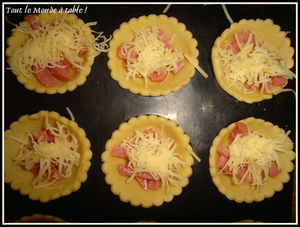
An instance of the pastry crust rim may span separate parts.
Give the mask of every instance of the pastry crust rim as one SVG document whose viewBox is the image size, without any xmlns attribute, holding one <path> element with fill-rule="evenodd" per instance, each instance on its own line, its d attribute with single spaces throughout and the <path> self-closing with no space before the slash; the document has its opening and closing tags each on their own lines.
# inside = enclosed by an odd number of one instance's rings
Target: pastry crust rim
<svg viewBox="0 0 300 227">
<path fill-rule="evenodd" d="M 244 30 L 249 28 L 254 31 L 259 33 L 257 35 L 263 34 L 262 31 L 265 27 L 269 27 L 270 31 L 274 32 L 273 36 L 269 35 L 271 37 L 277 37 L 277 39 L 281 39 L 283 48 L 279 53 L 283 52 L 287 61 L 288 61 L 287 66 L 290 70 L 294 65 L 293 54 L 294 56 L 294 48 L 290 46 L 291 41 L 289 37 L 285 37 L 285 32 L 281 31 L 281 26 L 274 24 L 273 20 L 269 19 L 255 19 L 257 20 L 251 19 L 247 20 L 243 19 L 238 22 L 231 24 L 231 26 L 223 31 L 220 36 L 216 39 L 212 48 L 211 54 L 211 58 L 214 74 L 218 84 L 224 91 L 239 101 L 245 102 L 249 104 L 269 99 L 272 99 L 274 95 L 265 93 L 261 94 L 257 94 L 260 92 L 255 92 L 255 95 L 251 94 L 244 93 L 237 88 L 231 88 L 222 77 L 223 73 L 221 69 L 222 63 L 219 56 L 218 48 L 227 38 L 235 32 Z M 271 43 L 269 38 L 269 40 L 263 39 Z M 270 49 L 275 49 L 271 44 L 272 48 Z M 267 36 L 265 34 L 264 38 Z"/>
<path fill-rule="evenodd" d="M 32 80 L 23 75 L 12 70 L 11 72 L 15 75 L 19 83 L 23 84 L 26 89 L 34 91 L 37 93 L 56 94 L 63 94 L 69 91 L 73 91 L 79 86 L 83 85 L 86 81 L 87 78 L 90 74 L 92 65 L 93 65 L 95 57 L 90 56 L 85 58 L 84 67 L 79 71 L 74 79 L 67 82 L 56 79 L 57 83 L 54 87 L 48 87 L 44 86 L 38 82 L 35 78 Z M 19 35 L 15 32 L 12 32 L 12 34 L 6 41 L 8 46 L 5 52 L 8 63 L 13 53 L 12 51 L 16 48 L 13 42 L 14 39 L 18 39 Z M 50 20 L 57 17 L 56 15 L 62 16 L 62 13 L 41 13 L 35 15 L 40 19 L 41 16 L 50 18 Z M 71 17 L 77 20 L 78 24 L 84 24 L 84 21 L 76 16 L 75 14 L 70 14 L 66 13 L 67 17 Z M 95 54 L 95 49 L 89 46 L 87 52 L 91 55 Z M 89 34 L 88 38 L 94 38 L 94 37 L 90 28 L 87 27 Z M 26 23 L 23 21 L 19 23 Z"/>
<path fill-rule="evenodd" d="M 185 175 L 184 178 L 180 183 L 182 185 L 179 187 L 172 187 L 173 192 L 171 192 L 171 195 L 167 195 L 164 187 L 162 187 L 156 191 L 154 190 L 150 190 L 146 191 L 134 180 L 127 184 L 134 184 L 129 187 L 133 188 L 144 196 L 143 199 L 139 199 L 135 198 L 135 194 L 127 191 L 123 192 L 121 186 L 126 184 L 127 176 L 122 176 L 118 173 L 117 178 L 111 174 L 117 172 L 117 169 L 112 170 L 108 164 L 108 162 L 116 162 L 115 166 L 120 163 L 122 164 L 124 160 L 117 158 L 112 158 L 111 150 L 114 146 L 119 144 L 126 136 L 123 132 L 129 131 L 133 131 L 136 127 L 143 128 L 153 126 L 153 122 L 159 123 L 164 125 L 164 129 L 168 128 L 174 130 L 174 134 L 181 138 L 183 145 L 181 146 L 190 146 L 189 143 L 190 139 L 184 132 L 183 128 L 176 124 L 174 121 L 161 116 L 153 115 L 139 115 L 139 116 L 130 118 L 128 121 L 121 123 L 118 129 L 113 132 L 111 138 L 106 142 L 105 147 L 105 151 L 101 154 L 101 159 L 103 163 L 101 168 L 103 173 L 105 174 L 105 182 L 109 185 L 111 190 L 113 194 L 118 196 L 122 202 L 129 202 L 133 206 L 140 206 L 147 208 L 154 206 L 159 207 L 165 202 L 169 202 L 173 200 L 174 196 L 180 195 L 182 192 L 182 188 L 186 187 L 189 183 L 189 178 L 192 174 L 192 166 L 194 162 L 192 155 L 188 153 L 185 154 L 185 158 L 187 162 L 187 166 L 181 169 Z M 118 183 L 117 181 L 120 179 L 126 183 Z M 144 199 L 147 195 L 152 199 Z M 157 194 L 161 197 L 156 197 Z M 160 192 L 163 190 L 165 192 Z"/>
<path fill-rule="evenodd" d="M 232 181 L 230 176 L 226 176 L 222 173 L 215 175 L 220 170 L 217 166 L 216 163 L 218 155 L 216 149 L 218 145 L 219 145 L 225 142 L 221 140 L 224 140 L 228 142 L 230 132 L 234 129 L 236 121 L 226 127 L 221 129 L 218 135 L 214 139 L 210 148 L 209 153 L 209 171 L 213 182 L 217 188 L 220 193 L 224 195 L 230 200 L 232 200 L 238 203 L 247 202 L 245 203 L 260 202 L 266 198 L 271 198 L 275 192 L 279 192 L 283 189 L 284 183 L 287 183 L 290 179 L 289 173 L 294 170 L 294 166 L 293 161 L 295 158 L 295 152 L 288 151 L 285 155 L 284 159 L 285 165 L 281 172 L 274 179 L 270 178 L 268 179 L 268 183 L 262 188 L 260 192 L 256 193 L 248 194 L 250 188 L 249 184 L 238 186 L 226 182 Z M 270 130 L 279 134 L 285 133 L 284 130 L 273 124 L 260 118 L 248 117 L 248 118 L 237 121 L 247 123 L 249 128 L 253 128 L 257 129 L 258 125 L 264 129 L 261 131 Z M 231 189 L 236 189 L 240 186 L 243 193 L 242 196 L 237 193 L 233 193 Z M 288 138 L 286 142 L 290 145 L 293 150 L 293 145 L 292 141 Z M 265 187 L 270 185 L 274 187 Z M 283 161 L 282 158 L 279 160 Z M 224 184 L 225 181 L 226 187 Z"/>
<path fill-rule="evenodd" d="M 175 17 L 168 17 L 162 14 L 160 15 L 151 14 L 147 16 L 144 15 L 137 18 L 132 18 L 127 22 L 123 22 L 118 29 L 113 32 L 113 37 L 110 43 L 110 49 L 108 53 L 108 59 L 107 65 L 110 70 L 110 75 L 122 88 L 126 89 L 135 94 L 139 94 L 143 96 L 164 96 L 179 90 L 184 86 L 188 84 L 195 73 L 194 67 L 184 58 L 185 64 L 184 68 L 189 67 L 186 73 L 180 72 L 176 75 L 172 73 L 168 77 L 165 81 L 159 83 L 148 80 L 148 83 L 153 84 L 154 90 L 150 88 L 144 88 L 144 78 L 136 78 L 136 80 L 143 80 L 143 86 L 134 83 L 130 77 L 128 81 L 126 81 L 125 76 L 125 72 L 126 72 L 124 60 L 119 58 L 116 53 L 117 53 L 117 47 L 125 41 L 127 41 L 121 38 L 124 33 L 126 37 L 130 36 L 132 39 L 134 34 L 132 31 L 135 26 L 140 27 L 147 28 L 150 24 L 148 26 L 149 21 L 154 21 L 156 26 L 161 27 L 159 24 L 160 20 L 162 25 L 166 21 L 172 25 L 171 27 L 176 26 L 177 30 L 172 32 L 180 36 L 189 41 L 189 54 L 198 65 L 198 58 L 199 52 L 197 49 L 198 41 L 192 37 L 192 33 L 186 29 L 186 26 L 178 21 Z M 177 84 L 172 86 L 173 87 L 168 87 L 168 80 L 174 80 L 171 76 L 178 77 L 184 77 L 184 80 L 179 80 Z M 122 67 L 122 70 L 118 69 Z M 180 45 L 176 45 L 180 47 Z M 157 83 L 156 87 L 155 83 Z"/>
<path fill-rule="evenodd" d="M 78 141 L 80 153 L 81 155 L 79 164 L 77 167 L 73 167 L 71 178 L 66 178 L 59 181 L 51 188 L 33 189 L 31 185 L 31 181 L 34 177 L 33 174 L 12 163 L 9 157 L 4 156 L 5 161 L 4 165 L 5 173 L 4 182 L 10 184 L 11 189 L 20 191 L 20 194 L 24 195 L 28 195 L 31 200 L 38 200 L 43 203 L 49 202 L 51 200 L 57 199 L 63 196 L 66 196 L 76 191 L 81 187 L 81 183 L 84 183 L 87 179 L 87 173 L 91 165 L 92 152 L 90 149 L 91 145 L 83 129 L 79 127 L 77 123 L 66 118 L 53 111 L 47 111 L 43 110 L 31 115 L 24 115 L 10 125 L 10 128 L 5 131 L 5 153 L 10 152 L 11 142 L 15 145 L 19 143 L 9 138 L 9 136 L 13 135 L 18 128 L 22 127 L 22 123 L 27 122 L 31 120 L 44 118 L 47 116 L 51 119 L 58 121 L 68 127 L 76 137 Z M 11 171 L 13 170 L 32 175 L 25 179 L 18 179 Z M 17 155 L 17 149 L 12 151 Z"/>
</svg>

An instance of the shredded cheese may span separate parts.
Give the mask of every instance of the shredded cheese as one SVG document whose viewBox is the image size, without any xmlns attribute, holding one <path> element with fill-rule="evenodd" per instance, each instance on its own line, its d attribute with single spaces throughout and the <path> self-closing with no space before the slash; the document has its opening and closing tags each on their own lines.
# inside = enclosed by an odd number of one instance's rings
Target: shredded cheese
<svg viewBox="0 0 300 227">
<path fill-rule="evenodd" d="M 163 11 L 164 14 L 168 11 L 171 5 L 172 4 L 168 4 Z"/>
<path fill-rule="evenodd" d="M 233 142 L 228 147 L 230 151 L 230 156 L 227 162 L 223 168 L 216 174 L 218 174 L 228 167 L 230 171 L 232 171 L 233 182 L 236 184 L 242 184 L 246 177 L 252 177 L 254 182 L 250 183 L 251 185 L 251 190 L 255 189 L 255 191 L 260 189 L 264 185 L 267 183 L 269 174 L 269 167 L 273 161 L 275 162 L 279 170 L 280 168 L 280 164 L 278 152 L 285 152 L 289 151 L 289 143 L 287 143 L 287 137 L 289 133 L 283 135 L 277 138 L 270 138 L 256 131 L 251 132 L 250 129 L 248 135 L 237 134 Z M 241 179 L 238 179 L 237 176 L 239 169 L 244 167 L 248 167 L 246 171 Z"/>
<path fill-rule="evenodd" d="M 180 173 L 180 169 L 188 164 L 182 160 L 181 154 L 175 151 L 177 146 L 172 138 L 168 137 L 160 137 L 157 131 L 153 128 L 148 128 L 143 132 L 136 130 L 135 132 L 135 136 L 126 138 L 122 141 L 121 145 L 126 151 L 129 160 L 128 164 L 133 170 L 133 174 L 128 180 L 129 182 L 134 178 L 136 173 L 141 172 L 147 172 L 151 174 L 154 178 L 158 175 L 162 182 L 162 186 L 166 186 L 167 192 L 169 194 L 169 186 L 178 186 L 180 181 L 184 178 Z M 146 130 L 150 130 L 155 133 L 147 133 Z"/>
<path fill-rule="evenodd" d="M 188 144 L 187 149 L 195 159 L 199 162 L 201 161 L 201 160 L 197 154 L 195 153 L 190 145 L 189 146 Z"/>
<path fill-rule="evenodd" d="M 192 65 L 193 65 L 204 78 L 208 78 L 208 74 L 196 63 L 194 59 L 192 59 L 192 57 L 187 53 L 185 53 L 184 56 L 190 63 Z"/>
<path fill-rule="evenodd" d="M 284 91 L 288 91 L 292 89 L 284 89 L 280 87 L 269 89 L 267 85 L 268 83 L 272 82 L 272 77 L 277 76 L 283 76 L 286 80 L 295 78 L 295 74 L 287 68 L 284 57 L 276 51 L 271 52 L 268 48 L 266 43 L 260 40 L 258 36 L 253 32 L 251 32 L 246 43 L 240 43 L 236 32 L 235 34 L 235 38 L 240 51 L 236 54 L 233 53 L 233 48 L 230 43 L 231 40 L 227 40 L 222 47 L 220 45 L 218 48 L 222 64 L 223 77 L 228 83 L 230 87 L 233 86 L 238 88 L 245 93 L 252 93 L 259 89 L 261 93 L 277 94 Z M 253 86 L 254 89 L 247 89 L 246 85 Z M 251 41 L 253 36 L 254 42 Z"/>
<path fill-rule="evenodd" d="M 21 23 L 15 27 L 12 31 L 17 31 L 21 33 L 25 36 L 25 41 L 13 53 L 9 63 L 10 67 L 8 69 L 12 70 L 19 74 L 23 75 L 30 79 L 34 79 L 33 72 L 34 74 L 33 66 L 41 71 L 46 68 L 65 67 L 57 64 L 60 61 L 66 59 L 73 65 L 74 69 L 79 71 L 83 68 L 84 58 L 79 56 L 78 55 L 82 47 L 93 48 L 95 49 L 95 54 L 87 57 L 94 57 L 98 55 L 102 52 L 108 52 L 108 42 L 110 38 L 108 40 L 101 32 L 91 31 L 97 34 L 96 39 L 92 34 L 90 37 L 86 35 L 87 28 L 96 24 L 96 22 L 83 24 L 77 23 L 65 14 L 61 17 L 57 17 L 53 24 L 48 24 L 43 21 L 38 22 L 42 25 L 37 29 L 32 29 L 29 23 L 25 22 Z"/>
<path fill-rule="evenodd" d="M 136 32 L 133 40 L 124 42 L 121 48 L 123 54 L 127 53 L 128 59 L 127 57 L 126 67 L 127 71 L 126 76 L 126 80 L 130 79 L 128 78 L 136 79 L 136 77 L 144 78 L 145 82 L 145 88 L 149 87 L 148 86 L 148 78 L 152 72 L 168 72 L 172 71 L 177 67 L 176 64 L 180 61 L 184 59 L 183 55 L 178 47 L 166 48 L 164 42 L 158 38 L 159 29 L 155 25 L 150 27 Z M 137 58 L 131 57 L 131 52 L 136 54 L 139 56 Z M 172 38 L 170 42 L 172 43 Z"/>
<path fill-rule="evenodd" d="M 33 171 L 33 168 L 38 168 L 38 173 L 32 183 L 34 189 L 50 187 L 62 178 L 67 178 L 71 176 L 73 167 L 79 165 L 80 158 L 80 154 L 78 151 L 78 142 L 75 136 L 71 133 L 67 127 L 56 121 L 54 127 L 49 123 L 48 116 L 45 119 L 45 130 L 48 130 L 54 137 L 54 142 L 45 141 L 44 136 L 39 136 L 36 141 L 32 133 L 33 132 L 27 132 L 28 136 L 28 140 L 24 141 L 12 136 L 11 139 L 13 139 L 21 144 L 18 155 L 13 160 L 15 165 L 19 165 L 29 171 Z"/>
<path fill-rule="evenodd" d="M 72 112 L 69 107 L 66 107 L 66 109 L 70 116 L 72 121 L 75 121 L 75 118 Z"/>
<path fill-rule="evenodd" d="M 226 17 L 230 23 L 230 24 L 234 23 L 234 22 L 230 16 L 230 14 L 229 14 L 227 9 L 225 5 L 226 4 L 222 4 L 222 7 Z"/>
</svg>

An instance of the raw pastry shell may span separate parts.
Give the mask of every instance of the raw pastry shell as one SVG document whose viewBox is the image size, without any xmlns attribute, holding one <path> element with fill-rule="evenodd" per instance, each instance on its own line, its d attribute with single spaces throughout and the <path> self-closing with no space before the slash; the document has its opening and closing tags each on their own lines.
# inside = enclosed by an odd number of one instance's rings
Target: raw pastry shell
<svg viewBox="0 0 300 227">
<path fill-rule="evenodd" d="M 35 75 L 33 80 L 32 80 L 21 74 L 13 70 L 12 71 L 16 76 L 18 81 L 22 84 L 29 90 L 33 90 L 38 93 L 42 93 L 53 94 L 58 93 L 62 94 L 68 91 L 73 91 L 76 87 L 81 85 L 85 83 L 86 77 L 90 74 L 92 66 L 94 62 L 94 58 L 92 55 L 95 53 L 95 49 L 89 45 L 87 52 L 83 55 L 84 57 L 83 68 L 79 71 L 75 70 L 71 68 L 71 77 L 70 81 L 66 82 L 56 79 L 56 85 L 52 87 L 46 87 L 42 85 L 36 80 Z M 25 35 L 18 31 L 13 31 L 11 36 L 7 40 L 8 47 L 6 50 L 6 55 L 8 58 L 8 64 L 10 64 L 11 58 L 16 49 L 18 49 L 26 39 Z M 43 13 L 36 15 L 37 21 L 43 21 L 49 24 L 53 24 L 57 17 L 62 17 L 65 13 Z M 83 20 L 79 19 L 75 14 L 67 14 L 66 17 L 73 21 L 80 26 L 84 24 Z M 90 39 L 94 40 L 94 37 L 90 28 L 88 27 L 84 27 L 83 31 L 86 39 Z M 20 23 L 28 23 L 24 21 Z"/>
<path fill-rule="evenodd" d="M 152 25 L 154 25 L 164 30 L 169 39 L 175 33 L 172 45 L 179 47 L 183 54 L 187 52 L 198 65 L 198 60 L 197 58 L 199 53 L 197 49 L 197 41 L 192 37 L 192 33 L 186 29 L 186 27 L 183 23 L 179 23 L 177 19 L 173 17 L 168 17 L 165 15 L 156 15 L 152 14 L 148 16 L 142 16 L 138 18 L 133 18 L 128 21 L 130 22 L 125 22 L 120 25 L 120 28 L 114 31 L 112 40 L 110 42 L 110 49 L 108 53 L 109 60 L 107 64 L 111 72 L 111 77 L 118 82 L 120 86 L 131 91 L 133 93 L 145 96 L 156 96 L 167 95 L 178 90 L 185 85 L 189 83 L 190 79 L 195 75 L 195 69 L 184 57 L 185 65 L 179 73 L 175 74 L 170 72 L 166 80 L 162 82 L 153 82 L 148 79 L 148 88 L 145 88 L 145 83 L 144 78 L 137 77 L 134 81 L 131 77 L 126 81 L 126 65 L 125 61 L 117 56 L 117 48 L 125 42 L 133 39 L 136 32 L 144 29 Z"/>
<path fill-rule="evenodd" d="M 212 180 L 220 192 L 226 196 L 229 200 L 233 200 L 239 203 L 246 202 L 246 203 L 259 202 L 265 199 L 273 196 L 276 191 L 281 191 L 283 188 L 283 184 L 289 181 L 290 177 L 289 172 L 293 171 L 294 167 L 293 161 L 295 158 L 295 152 L 293 152 L 293 143 L 289 138 L 285 141 L 289 149 L 286 153 L 278 152 L 281 167 L 281 171 L 275 178 L 269 177 L 267 184 L 262 187 L 259 192 L 249 192 L 250 188 L 250 184 L 240 185 L 234 185 L 232 181 L 232 177 L 223 175 L 223 173 L 215 174 L 220 170 L 216 164 L 219 156 L 216 150 L 218 145 L 229 146 L 229 136 L 231 132 L 235 127 L 235 123 L 231 123 L 227 128 L 222 129 L 218 135 L 214 140 L 210 149 L 209 164 L 209 169 L 212 179 Z M 280 135 L 285 134 L 284 130 L 272 124 L 261 119 L 257 119 L 253 117 L 248 118 L 240 121 L 241 122 L 247 123 L 249 129 L 253 131 L 257 131 L 271 138 L 276 138 Z"/>
<path fill-rule="evenodd" d="M 118 130 L 114 131 L 111 138 L 106 142 L 105 149 L 101 157 L 103 162 L 102 166 L 102 170 L 105 175 L 105 180 L 107 184 L 111 185 L 111 189 L 112 193 L 119 196 L 122 202 L 130 202 L 131 205 L 136 206 L 141 206 L 145 208 L 153 206 L 161 206 L 163 202 L 169 202 L 176 196 L 182 193 L 182 188 L 188 185 L 189 181 L 189 177 L 192 173 L 192 166 L 194 162 L 192 157 L 186 148 L 189 146 L 189 137 L 184 132 L 184 130 L 173 121 L 165 118 L 153 115 L 139 115 L 141 116 L 131 118 L 129 121 L 121 124 Z M 180 187 L 176 187 L 170 186 L 170 196 L 166 192 L 166 188 L 161 186 L 158 190 L 144 190 L 134 178 L 131 182 L 127 183 L 128 177 L 120 175 L 117 169 L 118 164 L 125 164 L 125 159 L 112 156 L 111 151 L 114 146 L 121 144 L 122 140 L 129 136 L 135 136 L 135 129 L 142 130 L 148 127 L 155 127 L 161 137 L 166 136 L 173 138 L 177 147 L 176 152 L 180 153 L 183 161 L 187 162 L 187 166 L 180 168 L 180 173 L 184 178 L 180 183 Z"/>
<path fill-rule="evenodd" d="M 63 223 L 67 222 L 62 219 L 51 215 L 39 214 L 34 214 L 30 216 L 24 216 L 19 220 L 15 221 L 18 223 Z"/>
<path fill-rule="evenodd" d="M 243 19 L 237 23 L 231 24 L 230 28 L 226 29 L 215 41 L 212 51 L 211 56 L 214 73 L 217 81 L 220 86 L 224 90 L 230 95 L 240 101 L 248 103 L 260 102 L 266 99 L 270 99 L 274 96 L 272 94 L 262 93 L 259 91 L 250 94 L 244 92 L 238 88 L 234 86 L 230 87 L 227 81 L 223 79 L 222 62 L 219 54 L 218 47 L 222 47 L 222 44 L 227 40 L 231 39 L 236 32 L 240 32 L 244 30 L 250 30 L 255 32 L 261 40 L 264 40 L 267 44 L 270 51 L 279 50 L 278 54 L 282 54 L 286 61 L 287 68 L 291 69 L 294 65 L 293 54 L 294 56 L 294 48 L 290 46 L 291 42 L 289 38 L 286 37 L 286 32 L 281 31 L 280 26 L 274 24 L 271 19 L 261 20 L 263 19 L 249 20 Z"/>
<path fill-rule="evenodd" d="M 87 180 L 87 173 L 91 165 L 90 160 L 92 156 L 92 153 L 90 149 L 90 142 L 86 137 L 85 131 L 79 127 L 77 123 L 59 115 L 57 112 L 40 111 L 40 112 L 30 115 L 25 115 L 19 118 L 19 120 L 12 123 L 9 129 L 5 131 L 4 140 L 4 177 L 5 183 L 10 183 L 11 188 L 15 190 L 19 190 L 22 195 L 28 195 L 31 200 L 39 200 L 44 203 L 67 195 L 78 190 L 81 186 L 81 184 Z M 44 120 L 47 115 L 49 119 L 49 123 L 57 121 L 63 124 L 74 134 L 78 141 L 79 149 L 78 149 L 81 155 L 79 166 L 73 168 L 71 177 L 60 180 L 54 184 L 51 188 L 34 189 L 31 183 L 35 177 L 32 172 L 24 170 L 21 166 L 13 164 L 13 158 L 18 154 L 20 143 L 19 143 L 9 137 L 13 136 L 23 140 L 27 139 L 26 131 L 42 130 L 44 124 Z"/>
</svg>

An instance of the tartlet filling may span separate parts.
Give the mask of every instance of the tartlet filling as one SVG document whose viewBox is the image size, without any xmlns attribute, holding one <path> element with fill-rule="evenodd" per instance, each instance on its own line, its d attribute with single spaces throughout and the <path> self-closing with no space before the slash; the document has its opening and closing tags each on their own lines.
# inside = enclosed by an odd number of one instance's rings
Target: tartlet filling
<svg viewBox="0 0 300 227">
<path fill-rule="evenodd" d="M 72 173 L 73 167 L 78 166 L 80 161 L 80 153 L 78 152 L 79 146 L 76 137 L 69 130 L 66 126 L 56 121 L 54 125 L 49 124 L 48 116 L 45 119 L 45 127 L 41 130 L 26 132 L 27 136 L 27 140 L 23 140 L 19 138 L 12 136 L 9 138 L 13 139 L 21 144 L 18 154 L 13 160 L 14 164 L 19 166 L 24 169 L 33 173 L 34 177 L 32 184 L 34 189 L 51 187 L 58 181 L 62 179 L 71 177 Z"/>
<path fill-rule="evenodd" d="M 268 177 L 276 177 L 281 171 L 279 152 L 284 152 L 288 151 L 286 140 L 289 132 L 275 139 L 268 137 L 256 131 L 251 131 L 245 122 L 237 122 L 235 127 L 230 134 L 229 139 L 229 145 L 225 146 L 219 145 L 216 149 L 218 154 L 217 163 L 217 167 L 220 169 L 217 174 L 223 173 L 224 175 L 232 177 L 233 183 L 238 185 L 243 184 L 251 184 L 251 190 L 257 191 L 268 182 Z"/>
<path fill-rule="evenodd" d="M 171 137 L 160 137 L 156 129 L 151 127 L 141 131 L 135 129 L 135 136 L 126 138 L 122 141 L 120 145 L 114 147 L 111 152 L 113 156 L 126 159 L 126 164 L 119 164 L 118 169 L 119 173 L 129 177 L 127 183 L 135 179 L 145 190 L 149 189 L 156 190 L 162 186 L 166 186 L 168 192 L 170 186 L 179 186 L 179 182 L 184 178 L 180 173 L 180 169 L 188 164 L 183 161 L 181 155 L 176 150 L 176 145 Z"/>
<path fill-rule="evenodd" d="M 254 31 L 244 30 L 243 31 L 234 33 L 233 37 L 222 44 L 218 48 L 222 64 L 223 77 L 228 83 L 231 88 L 233 86 L 238 88 L 245 93 L 252 93 L 257 92 L 271 94 L 277 94 L 286 91 L 294 91 L 290 89 L 283 89 L 287 84 L 289 79 L 293 79 L 296 77 L 294 73 L 287 68 L 284 56 L 280 55 L 277 51 L 270 51 L 266 42 L 262 41 Z"/>
</svg>

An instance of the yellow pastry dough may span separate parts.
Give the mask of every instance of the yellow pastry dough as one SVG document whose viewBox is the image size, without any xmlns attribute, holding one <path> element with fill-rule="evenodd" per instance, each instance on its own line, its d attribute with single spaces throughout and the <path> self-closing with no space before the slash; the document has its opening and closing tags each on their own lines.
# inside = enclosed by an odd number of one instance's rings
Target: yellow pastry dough
<svg viewBox="0 0 300 227">
<path fill-rule="evenodd" d="M 126 80 L 126 69 L 124 60 L 118 57 L 117 52 L 117 48 L 122 45 L 125 41 L 129 41 L 133 39 L 135 32 L 142 30 L 152 25 L 153 25 L 164 31 L 169 39 L 174 35 L 172 45 L 179 47 L 183 54 L 188 54 L 193 63 L 198 64 L 197 58 L 199 53 L 196 48 L 198 43 L 192 36 L 192 33 L 188 31 L 183 23 L 179 23 L 177 19 L 173 17 L 168 17 L 164 15 L 154 15 L 152 14 L 148 16 L 142 16 L 138 18 L 133 18 L 127 22 L 122 23 L 119 29 L 114 31 L 112 40 L 110 42 L 110 49 L 108 53 L 109 60 L 108 62 L 108 66 L 111 71 L 111 77 L 118 82 L 120 86 L 131 91 L 132 93 L 139 94 L 146 96 L 156 96 L 165 95 L 178 90 L 183 86 L 189 83 L 195 72 L 195 68 L 185 58 L 184 60 L 185 64 L 182 70 L 177 74 L 172 73 L 170 72 L 166 80 L 162 82 L 153 82 L 149 80 L 147 88 L 145 86 L 145 82 L 143 78 L 132 79 Z"/>
<path fill-rule="evenodd" d="M 73 91 L 76 87 L 85 83 L 87 77 L 90 73 L 94 60 L 96 53 L 94 44 L 95 42 L 95 38 L 89 25 L 86 24 L 74 14 L 56 13 L 42 13 L 38 15 L 35 15 L 36 19 L 39 23 L 43 23 L 53 25 L 56 19 L 64 17 L 68 23 L 72 23 L 74 28 L 78 29 L 81 33 L 81 42 L 85 43 L 87 50 L 83 56 L 79 57 L 83 59 L 83 61 L 81 64 L 80 69 L 72 66 L 70 72 L 70 80 L 66 82 L 56 79 L 56 85 L 51 87 L 46 87 L 39 83 L 35 76 L 33 74 L 29 77 L 28 75 L 26 76 L 27 71 L 21 71 L 15 68 L 12 68 L 12 72 L 16 75 L 18 81 L 25 86 L 28 90 L 33 90 L 38 93 L 42 93 L 53 94 L 58 93 L 62 94 L 68 91 Z M 6 50 L 6 55 L 8 58 L 8 64 L 11 65 L 13 57 L 18 53 L 25 43 L 29 41 L 31 38 L 30 34 L 27 34 L 18 29 L 12 29 L 12 35 L 7 40 L 8 47 Z M 75 45 L 71 43 L 71 38 L 61 33 L 58 37 L 65 36 L 64 42 L 68 42 L 69 47 L 73 46 L 76 47 L 75 52 L 78 49 Z M 26 26 L 28 22 L 23 21 L 20 24 L 21 27 Z M 49 47 L 49 54 L 52 50 L 52 54 L 58 50 L 53 50 Z M 19 57 L 14 57 L 19 61 L 20 61 Z M 49 42 L 52 40 L 45 39 Z"/>
<path fill-rule="evenodd" d="M 252 191 L 250 184 L 237 185 L 233 183 L 231 176 L 227 176 L 222 173 L 217 173 L 221 170 L 217 166 L 217 160 L 219 156 L 216 150 L 219 144 L 226 147 L 229 145 L 229 135 L 235 126 L 234 122 L 227 127 L 221 130 L 217 137 L 214 140 L 210 149 L 209 164 L 209 169 L 213 182 L 221 193 L 225 195 L 228 199 L 233 200 L 239 203 L 246 202 L 246 203 L 259 202 L 265 199 L 273 196 L 276 191 L 281 191 L 283 188 L 283 184 L 290 180 L 289 172 L 293 171 L 294 167 L 293 161 L 295 158 L 295 153 L 293 150 L 293 143 L 287 136 L 284 144 L 286 148 L 286 152 L 277 152 L 279 159 L 281 171 L 275 178 L 269 177 L 266 184 L 261 187 L 260 190 Z M 284 130 L 272 124 L 261 119 L 257 119 L 253 117 L 249 117 L 249 118 L 239 121 L 247 124 L 250 131 L 256 131 L 270 138 L 275 139 L 281 136 L 285 136 Z"/>
<path fill-rule="evenodd" d="M 267 93 L 265 91 L 261 93 L 259 89 L 252 93 L 246 93 L 241 89 L 240 85 L 230 86 L 230 82 L 225 79 L 224 75 L 222 58 L 219 49 L 224 47 L 225 43 L 231 40 L 235 33 L 241 32 L 245 30 L 251 31 L 255 33 L 260 40 L 264 41 L 269 51 L 276 52 L 276 56 L 282 56 L 285 62 L 287 69 L 291 69 L 294 65 L 293 54 L 294 56 L 294 50 L 290 43 L 291 43 L 290 39 L 286 37 L 286 33 L 280 30 L 279 26 L 274 24 L 272 20 L 268 19 L 264 20 L 259 19 L 253 20 L 254 19 L 248 20 L 243 19 L 237 23 L 231 24 L 230 28 L 226 29 L 215 41 L 212 50 L 211 57 L 214 73 L 217 81 L 220 86 L 229 94 L 238 100 L 249 103 L 258 102 L 267 99 L 271 99 L 273 96 L 273 94 Z"/>
<path fill-rule="evenodd" d="M 62 219 L 51 215 L 39 214 L 34 214 L 30 216 L 23 216 L 20 220 L 14 221 L 17 223 L 63 223 L 67 222 Z"/>
<path fill-rule="evenodd" d="M 191 147 L 189 144 L 189 137 L 184 133 L 183 129 L 174 122 L 165 118 L 152 115 L 147 116 L 145 115 L 141 115 L 138 117 L 133 117 L 127 122 L 121 124 L 118 130 L 114 131 L 111 138 L 106 143 L 104 152 L 101 157 L 103 162 L 102 169 L 105 175 L 105 180 L 107 184 L 111 185 L 111 189 L 112 193 L 119 196 L 122 202 L 130 202 L 131 205 L 136 206 L 141 206 L 145 208 L 153 206 L 161 206 L 163 202 L 169 202 L 173 200 L 173 197 L 182 193 L 182 188 L 188 185 L 190 177 L 192 173 L 193 158 L 189 150 Z M 119 164 L 125 164 L 124 158 L 115 157 L 110 153 L 113 147 L 121 144 L 122 140 L 128 137 L 134 136 L 136 130 L 142 130 L 149 127 L 151 127 L 156 129 L 162 137 L 171 137 L 177 145 L 175 152 L 179 153 L 182 161 L 187 163 L 179 169 L 179 174 L 183 177 L 179 182 L 179 186 L 170 186 L 170 193 L 167 193 L 166 188 L 162 186 L 157 190 L 144 190 L 135 179 L 127 183 L 128 176 L 123 176 L 119 173 L 117 168 Z"/>
<path fill-rule="evenodd" d="M 87 180 L 87 173 L 91 164 L 90 161 L 92 154 L 89 141 L 86 137 L 85 131 L 79 127 L 77 123 L 61 116 L 56 112 L 41 111 L 31 115 L 25 115 L 19 118 L 19 120 L 12 123 L 9 129 L 5 131 L 4 140 L 4 179 L 5 183 L 10 183 L 11 188 L 15 190 L 19 190 L 22 195 L 28 195 L 31 200 L 39 200 L 44 203 L 67 195 L 78 190 L 81 186 L 81 184 Z M 35 189 L 32 184 L 34 177 L 33 173 L 24 169 L 20 165 L 16 165 L 12 160 L 18 155 L 21 144 L 12 138 L 16 138 L 27 141 L 28 137 L 27 131 L 35 131 L 43 129 L 44 122 L 46 115 L 48 118 L 50 123 L 56 121 L 66 126 L 69 130 L 76 138 L 78 142 L 78 151 L 80 154 L 80 158 L 79 165 L 73 167 L 71 176 L 60 180 L 50 187 Z"/>
</svg>

